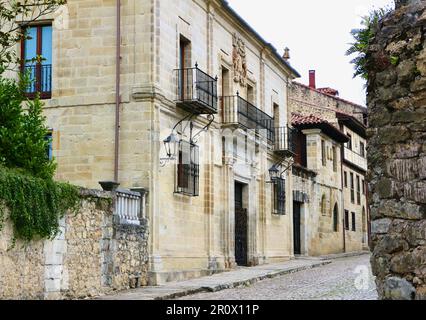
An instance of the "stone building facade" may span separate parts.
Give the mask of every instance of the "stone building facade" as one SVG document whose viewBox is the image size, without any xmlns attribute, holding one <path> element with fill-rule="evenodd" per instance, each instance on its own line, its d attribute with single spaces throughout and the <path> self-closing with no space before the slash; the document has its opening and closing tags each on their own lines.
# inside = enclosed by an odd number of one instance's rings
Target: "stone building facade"
<svg viewBox="0 0 426 320">
<path fill-rule="evenodd" d="M 329 88 L 316 88 L 315 71 L 310 71 L 310 80 L 309 87 L 294 81 L 289 92 L 289 104 L 293 117 L 293 125 L 298 131 L 295 141 L 296 147 L 295 165 L 293 167 L 293 213 L 299 223 L 294 223 L 294 234 L 300 234 L 300 239 L 294 239 L 295 243 L 301 242 L 299 253 L 307 255 L 320 255 L 345 252 L 354 252 L 368 249 L 369 216 L 367 204 L 367 189 L 365 183 L 365 178 L 367 171 L 366 146 L 366 108 L 340 98 L 336 90 Z"/>
<path fill-rule="evenodd" d="M 207 274 L 241 265 L 254 265 L 287 260 L 293 258 L 291 173 L 288 169 L 291 157 L 287 128 L 290 124 L 288 110 L 288 85 L 298 74 L 281 56 L 231 9 L 226 1 L 188 0 L 177 1 L 139 0 L 121 1 L 91 0 L 69 0 L 67 4 L 42 21 L 38 21 L 33 30 L 46 39 L 51 30 L 51 83 L 43 86 L 44 76 L 38 76 L 39 87 L 51 90 L 45 94 L 45 114 L 52 131 L 52 152 L 58 164 L 57 179 L 92 188 L 98 187 L 98 181 L 115 181 L 125 188 L 144 188 L 150 191 L 147 200 L 147 216 L 149 222 L 150 283 L 155 284 Z M 274 166 L 280 168 L 279 177 L 271 183 L 268 170 Z M 17 50 L 27 53 L 32 43 L 23 43 Z M 44 31 L 43 25 L 52 26 Z"/>
<path fill-rule="evenodd" d="M 369 184 L 372 194 L 370 199 L 372 222 L 372 247 L 373 255 L 371 260 L 379 294 L 382 299 L 426 300 L 426 161 L 425 143 L 426 121 L 426 52 L 424 34 L 426 23 L 426 6 L 424 1 L 407 1 L 396 1 L 396 10 L 387 15 L 379 24 L 368 54 L 369 66 L 368 99 L 370 126 L 368 131 L 369 145 Z M 391 63 L 391 57 L 398 57 L 397 63 Z"/>
</svg>

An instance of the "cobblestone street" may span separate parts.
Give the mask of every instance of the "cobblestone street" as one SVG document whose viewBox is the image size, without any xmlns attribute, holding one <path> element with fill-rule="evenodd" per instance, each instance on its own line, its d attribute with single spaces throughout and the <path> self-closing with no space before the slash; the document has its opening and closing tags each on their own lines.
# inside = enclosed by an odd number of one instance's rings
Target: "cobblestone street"
<svg viewBox="0 0 426 320">
<path fill-rule="evenodd" d="M 331 264 L 314 269 L 306 270 L 276 278 L 262 281 L 257 283 L 250 287 L 237 288 L 221 291 L 214 293 L 203 293 L 181 298 L 183 300 L 377 300 L 377 295 L 369 261 L 370 255 L 363 255 L 354 257 L 344 258 L 334 260 Z"/>
</svg>

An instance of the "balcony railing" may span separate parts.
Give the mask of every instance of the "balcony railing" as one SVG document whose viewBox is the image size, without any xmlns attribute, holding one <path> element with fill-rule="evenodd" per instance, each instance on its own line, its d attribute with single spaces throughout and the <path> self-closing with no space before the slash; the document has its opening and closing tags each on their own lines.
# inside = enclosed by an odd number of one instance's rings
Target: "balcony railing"
<svg viewBox="0 0 426 320">
<path fill-rule="evenodd" d="M 135 192 L 127 190 L 120 189 L 116 191 L 115 214 L 119 219 L 121 224 L 125 224 L 140 225 L 141 220 L 144 218 L 145 200 L 145 196 L 139 192 Z"/>
<path fill-rule="evenodd" d="M 201 71 L 196 64 L 196 68 L 180 69 L 175 70 L 176 80 L 176 102 L 178 106 L 190 112 L 197 114 L 217 114 L 217 78 L 214 78 L 202 71 Z"/>
<path fill-rule="evenodd" d="M 23 73 L 28 75 L 30 82 L 26 90 L 26 94 L 33 97 L 36 93 L 40 93 L 41 98 L 51 98 L 52 82 L 52 65 L 48 64 L 48 65 L 37 64 L 35 65 L 27 65 L 23 67 Z"/>
<path fill-rule="evenodd" d="M 290 154 L 295 154 L 296 152 L 295 129 L 294 129 L 287 127 L 280 127 L 274 129 L 274 152 L 281 154 L 292 153 Z"/>
<path fill-rule="evenodd" d="M 274 119 L 238 95 L 232 96 L 221 97 L 222 101 L 222 115 L 224 124 L 237 124 L 247 129 L 250 129 L 265 133 L 266 138 L 270 141 L 274 141 Z"/>
</svg>

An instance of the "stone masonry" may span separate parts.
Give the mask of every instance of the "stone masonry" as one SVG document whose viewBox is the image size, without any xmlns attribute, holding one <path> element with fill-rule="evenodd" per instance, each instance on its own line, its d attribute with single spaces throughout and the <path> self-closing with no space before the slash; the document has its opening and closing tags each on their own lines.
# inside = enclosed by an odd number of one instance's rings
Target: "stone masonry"
<svg viewBox="0 0 426 320">
<path fill-rule="evenodd" d="M 147 243 L 148 237 L 146 221 L 142 221 L 140 226 L 118 224 L 113 213 L 113 197 L 110 193 L 91 190 L 82 190 L 82 201 L 81 208 L 76 215 L 68 214 L 60 222 L 61 233 L 53 240 L 42 240 L 25 243 L 18 241 L 12 247 L 12 225 L 8 222 L 0 233 L 0 299 L 80 299 L 107 294 L 117 290 L 123 290 L 146 285 L 148 262 Z"/>
<path fill-rule="evenodd" d="M 372 221 L 372 267 L 376 280 L 379 294 L 382 299 L 393 299 L 422 300 L 426 299 L 426 141 L 426 52 L 425 44 L 426 16 L 426 1 L 396 1 L 396 10 L 385 17 L 380 23 L 375 37 L 370 46 L 369 61 L 368 105 L 370 114 L 369 145 L 369 179 L 372 196 L 370 200 Z"/>
</svg>

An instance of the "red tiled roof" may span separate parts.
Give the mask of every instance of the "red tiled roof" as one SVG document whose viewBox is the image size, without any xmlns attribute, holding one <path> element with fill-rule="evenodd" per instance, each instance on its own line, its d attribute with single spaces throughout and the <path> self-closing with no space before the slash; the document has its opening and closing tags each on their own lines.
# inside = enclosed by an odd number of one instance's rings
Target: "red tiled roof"
<svg viewBox="0 0 426 320">
<path fill-rule="evenodd" d="M 306 116 L 296 113 L 292 113 L 291 119 L 293 127 L 298 127 L 299 129 L 304 128 L 320 128 L 325 134 L 339 142 L 343 143 L 348 141 L 348 137 L 344 133 L 334 126 L 329 122 L 316 116 L 312 115 Z"/>
<path fill-rule="evenodd" d="M 306 116 L 296 113 L 292 113 L 292 125 L 294 126 L 312 124 L 329 124 L 329 122 L 325 120 L 320 118 L 313 115 Z"/>
<path fill-rule="evenodd" d="M 316 90 L 325 94 L 330 95 L 334 97 L 338 96 L 339 94 L 340 93 L 336 90 L 332 88 L 326 87 L 328 88 L 320 88 Z"/>
</svg>

